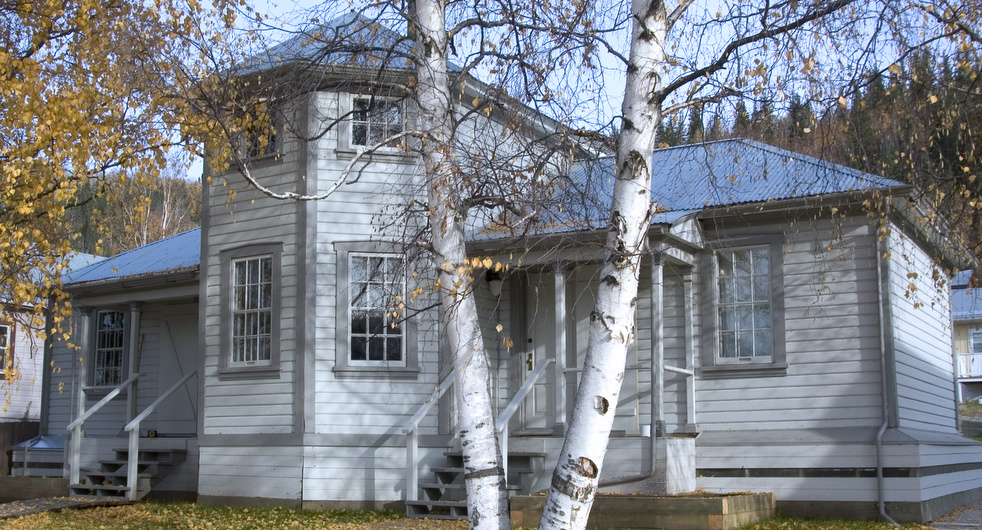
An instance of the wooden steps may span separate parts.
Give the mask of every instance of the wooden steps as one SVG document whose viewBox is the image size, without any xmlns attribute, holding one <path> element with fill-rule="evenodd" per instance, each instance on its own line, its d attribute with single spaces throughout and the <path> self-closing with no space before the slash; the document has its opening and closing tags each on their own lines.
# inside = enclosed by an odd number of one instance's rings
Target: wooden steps
<svg viewBox="0 0 982 530">
<path fill-rule="evenodd" d="M 100 461 L 98 470 L 82 469 L 80 473 L 80 484 L 69 484 L 69 493 L 74 496 L 102 498 L 127 497 L 128 449 L 117 449 L 113 459 Z M 169 474 L 172 469 L 184 461 L 186 457 L 186 451 L 182 449 L 140 449 L 137 461 L 137 499 L 141 499 L 149 493 L 152 487 Z"/>
<path fill-rule="evenodd" d="M 431 468 L 432 480 L 419 485 L 421 494 L 419 500 L 406 502 L 407 517 L 439 519 L 466 519 L 468 514 L 464 478 L 463 456 L 461 451 L 447 451 L 445 455 L 447 462 L 446 467 Z M 510 495 L 524 493 L 525 479 L 538 472 L 546 455 L 541 453 L 510 453 L 508 459 L 508 487 Z"/>
</svg>

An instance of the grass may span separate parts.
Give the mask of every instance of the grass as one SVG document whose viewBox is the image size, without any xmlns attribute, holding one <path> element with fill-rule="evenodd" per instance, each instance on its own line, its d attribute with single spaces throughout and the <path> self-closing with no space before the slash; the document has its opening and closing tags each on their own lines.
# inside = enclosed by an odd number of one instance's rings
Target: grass
<svg viewBox="0 0 982 530">
<path fill-rule="evenodd" d="M 958 403 L 958 412 L 961 417 L 982 417 L 982 404 L 974 400 Z"/>
<path fill-rule="evenodd" d="M 861 521 L 837 519 L 804 519 L 779 516 L 762 522 L 745 526 L 740 530 L 897 530 L 892 524 L 881 521 Z M 928 526 L 917 524 L 903 524 L 900 528 L 912 530 L 930 530 Z"/>
<path fill-rule="evenodd" d="M 220 506 L 205 506 L 187 502 L 167 503 L 146 502 L 127 506 L 51 512 L 0 521 L 0 530 L 13 529 L 35 530 L 66 529 L 92 530 L 99 529 L 138 529 L 142 530 L 165 529 L 291 529 L 360 530 L 388 529 L 447 530 L 463 530 L 468 527 L 463 521 L 406 520 L 400 511 L 378 512 L 336 510 L 328 511 L 311 511 L 280 508 L 239 508 Z M 824 520 L 778 517 L 759 523 L 746 526 L 741 530 L 892 530 L 896 528 L 886 523 L 874 521 Z M 913 524 L 901 528 L 912 530 L 930 528 L 925 526 Z"/>
</svg>

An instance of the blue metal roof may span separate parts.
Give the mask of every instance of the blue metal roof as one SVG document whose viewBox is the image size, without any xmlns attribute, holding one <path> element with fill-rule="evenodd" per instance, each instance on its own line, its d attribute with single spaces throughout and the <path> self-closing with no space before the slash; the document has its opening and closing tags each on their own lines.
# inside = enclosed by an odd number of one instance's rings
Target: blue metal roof
<svg viewBox="0 0 982 530">
<path fill-rule="evenodd" d="M 408 58 L 412 55 L 410 39 L 386 27 L 379 21 L 370 19 L 358 13 L 351 12 L 301 32 L 296 36 L 272 47 L 256 56 L 246 65 L 245 73 L 261 71 L 286 64 L 345 65 L 379 68 L 409 68 Z"/>
<path fill-rule="evenodd" d="M 951 283 L 952 289 L 951 293 L 952 317 L 954 321 L 963 321 L 982 320 L 982 287 L 976 288 L 972 288 L 968 284 L 972 272 L 970 269 L 956 273 L 953 277 Z"/>
<path fill-rule="evenodd" d="M 899 182 L 754 141 L 737 138 L 655 150 L 652 161 L 652 201 L 658 208 L 651 224 L 672 223 L 680 217 L 706 209 L 818 196 L 835 193 L 902 186 Z M 615 178 L 614 157 L 606 157 L 575 164 L 557 202 L 563 206 L 541 218 L 539 233 L 597 228 L 606 223 Z"/>
<path fill-rule="evenodd" d="M 200 246 L 201 228 L 196 228 L 114 256 L 73 271 L 66 275 L 65 284 L 77 284 L 110 280 L 136 276 L 157 275 L 196 269 L 200 263 Z"/>
</svg>

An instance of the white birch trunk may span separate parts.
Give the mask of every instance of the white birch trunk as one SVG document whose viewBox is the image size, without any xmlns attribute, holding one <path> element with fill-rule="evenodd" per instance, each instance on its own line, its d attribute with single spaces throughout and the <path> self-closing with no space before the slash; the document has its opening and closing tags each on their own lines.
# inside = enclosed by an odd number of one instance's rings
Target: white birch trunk
<svg viewBox="0 0 982 530">
<path fill-rule="evenodd" d="M 442 0 L 415 0 L 417 21 L 415 51 L 417 59 L 417 101 L 419 108 L 419 129 L 428 135 L 422 139 L 422 148 L 433 250 L 440 284 L 439 290 L 448 344 L 453 358 L 458 419 L 463 456 L 470 528 L 504 530 L 510 529 L 509 507 L 500 451 L 496 436 L 491 396 L 489 365 L 481 332 L 475 299 L 470 293 L 464 233 L 465 213 L 462 209 L 456 179 L 465 178 L 452 170 L 452 102 L 447 71 L 447 37 L 445 25 L 445 6 Z"/>
<path fill-rule="evenodd" d="M 585 528 L 597 488 L 624 374 L 628 347 L 635 338 L 635 320 L 640 261 L 644 239 L 650 222 L 650 168 L 657 128 L 661 118 L 660 104 L 654 96 L 660 91 L 667 25 L 665 5 L 661 0 L 634 0 L 632 4 L 633 24 L 630 55 L 622 112 L 622 130 L 619 135 L 616 154 L 616 173 L 608 230 L 606 259 L 602 267 L 595 308 L 591 316 L 588 348 L 566 439 L 551 481 L 551 488 L 543 510 L 540 529 L 566 529 Z"/>
</svg>

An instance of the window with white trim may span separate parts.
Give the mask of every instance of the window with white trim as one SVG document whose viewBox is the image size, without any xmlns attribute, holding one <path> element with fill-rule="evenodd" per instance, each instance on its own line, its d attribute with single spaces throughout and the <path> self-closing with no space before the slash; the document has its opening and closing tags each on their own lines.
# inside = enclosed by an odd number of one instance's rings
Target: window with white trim
<svg viewBox="0 0 982 530">
<path fill-rule="evenodd" d="M 271 357 L 272 336 L 273 256 L 267 255 L 232 260 L 232 293 L 231 366 L 242 365 L 269 364 Z"/>
<path fill-rule="evenodd" d="M 350 142 L 352 146 L 373 146 L 394 135 L 403 132 L 404 123 L 403 114 L 403 106 L 401 100 L 375 97 L 354 97 L 352 101 L 351 128 Z"/>
<path fill-rule="evenodd" d="M 982 354 L 982 330 L 972 330 L 970 333 L 970 347 L 969 354 Z"/>
<path fill-rule="evenodd" d="M 224 377 L 279 377 L 280 355 L 281 279 L 282 243 L 257 243 L 220 252 L 221 272 L 221 354 L 219 364 L 219 376 Z"/>
<path fill-rule="evenodd" d="M 398 306 L 405 292 L 404 257 L 396 254 L 381 254 L 349 253 L 348 258 L 349 293 L 348 306 L 349 365 L 356 365 L 388 363 L 398 365 L 405 365 L 405 328 L 403 320 L 405 316 Z"/>
<path fill-rule="evenodd" d="M 96 312 L 95 335 L 95 346 L 93 352 L 92 385 L 98 387 L 110 387 L 119 385 L 123 380 L 123 371 L 125 355 L 126 333 L 126 313 L 121 311 L 101 310 Z"/>
<path fill-rule="evenodd" d="M 0 324 L 0 360 L 2 371 L 0 371 L 0 379 L 12 379 L 14 374 L 14 364 L 12 346 L 12 327 L 5 324 Z"/>
<path fill-rule="evenodd" d="M 773 352 L 770 258 L 768 246 L 752 247 L 721 250 L 717 252 L 717 320 L 718 356 L 723 361 L 770 360 Z"/>
</svg>

